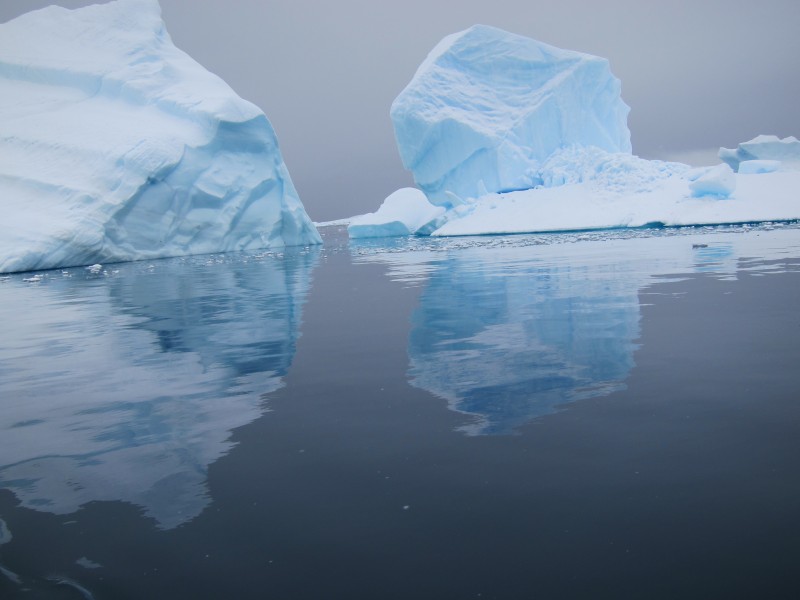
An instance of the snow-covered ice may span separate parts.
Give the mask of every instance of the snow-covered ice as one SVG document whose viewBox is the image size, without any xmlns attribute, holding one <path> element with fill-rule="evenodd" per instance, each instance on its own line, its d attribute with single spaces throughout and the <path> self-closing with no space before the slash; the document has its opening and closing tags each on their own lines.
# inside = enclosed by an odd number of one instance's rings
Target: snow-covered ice
<svg viewBox="0 0 800 600">
<path fill-rule="evenodd" d="M 416 183 L 434 204 L 452 206 L 452 195 L 462 198 L 474 198 L 482 194 L 532 188 L 542 182 L 537 169 L 553 152 L 570 144 L 593 146 L 612 152 L 631 152 L 630 135 L 626 121 L 629 108 L 620 97 L 620 81 L 611 73 L 607 59 L 561 49 L 492 27 L 478 25 L 446 37 L 433 49 L 390 108 L 402 162 L 412 173 Z"/>
<path fill-rule="evenodd" d="M 671 226 L 800 220 L 800 142 L 793 137 L 759 136 L 733 150 L 721 149 L 719 154 L 725 163 L 698 169 L 679 163 L 642 159 L 632 154 L 626 121 L 628 110 L 620 95 L 620 85 L 604 59 L 559 49 L 491 27 L 477 26 L 442 39 L 421 65 L 410 83 L 395 100 L 391 112 L 401 158 L 431 202 L 448 209 L 418 228 L 416 235 L 467 235 L 580 230 L 662 225 Z"/>
<path fill-rule="evenodd" d="M 443 207 L 432 205 L 423 192 L 415 188 L 403 188 L 396 191 L 386 198 L 377 211 L 354 217 L 349 221 L 348 231 L 350 238 L 381 237 L 402 236 L 416 233 L 422 226 L 442 215 L 446 211 Z"/>
<path fill-rule="evenodd" d="M 262 110 L 242 99 L 224 82 L 174 46 L 162 22 L 158 0 L 120 0 L 70 11 L 53 5 L 0 25 L 0 191 L 4 221 L 0 242 L 0 272 L 7 272 L 318 242 L 322 241 L 300 202 L 280 152 L 274 130 Z"/>
</svg>

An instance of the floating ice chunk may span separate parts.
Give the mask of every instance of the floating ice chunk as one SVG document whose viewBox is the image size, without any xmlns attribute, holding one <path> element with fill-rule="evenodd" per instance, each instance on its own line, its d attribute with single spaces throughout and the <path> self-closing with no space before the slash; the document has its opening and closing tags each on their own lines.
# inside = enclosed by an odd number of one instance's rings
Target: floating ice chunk
<svg viewBox="0 0 800 600">
<path fill-rule="evenodd" d="M 722 164 L 706 169 L 705 172 L 688 183 L 693 197 L 705 197 L 728 198 L 736 188 L 736 178 L 733 169 L 727 164 Z"/>
<path fill-rule="evenodd" d="M 738 173 L 743 174 L 758 174 L 774 172 L 780 170 L 782 165 L 781 161 L 775 160 L 747 160 L 739 163 Z"/>
<path fill-rule="evenodd" d="M 742 143 L 735 149 L 720 148 L 719 155 L 721 160 L 731 166 L 734 171 L 739 171 L 741 162 L 756 160 L 775 160 L 782 161 L 784 167 L 800 170 L 800 141 L 792 136 L 781 139 L 774 135 L 760 135 L 747 142 Z"/>
<path fill-rule="evenodd" d="M 102 568 L 102 565 L 84 556 L 83 556 L 78 559 L 74 562 L 80 566 L 87 569 L 95 569 Z"/>
<path fill-rule="evenodd" d="M 627 125 L 628 106 L 620 99 L 620 81 L 611 74 L 607 60 L 578 52 L 564 50 L 492 27 L 478 25 L 446 37 L 431 52 L 408 85 L 394 101 L 391 111 L 398 146 L 403 163 L 412 173 L 417 184 L 434 204 L 452 206 L 448 191 L 465 200 L 490 193 L 531 188 L 542 183 L 538 175 L 539 165 L 557 150 L 569 145 L 593 146 L 611 152 L 631 153 L 630 134 Z"/>
<path fill-rule="evenodd" d="M 0 197 L 4 218 L 0 239 L 0 272 L 8 272 L 321 242 L 297 195 L 280 152 L 274 130 L 261 109 L 242 99 L 224 82 L 174 46 L 162 22 L 158 0 L 120 0 L 70 11 L 53 5 L 0 25 Z"/>
<path fill-rule="evenodd" d="M 351 238 L 403 236 L 416 233 L 418 229 L 445 212 L 444 208 L 431 204 L 423 192 L 415 188 L 403 188 L 396 191 L 386 198 L 377 211 L 352 218 L 348 227 L 348 232 Z"/>
<path fill-rule="evenodd" d="M 3 519 L 0 519 L 0 545 L 10 542 L 13 537 L 7 525 Z"/>
</svg>

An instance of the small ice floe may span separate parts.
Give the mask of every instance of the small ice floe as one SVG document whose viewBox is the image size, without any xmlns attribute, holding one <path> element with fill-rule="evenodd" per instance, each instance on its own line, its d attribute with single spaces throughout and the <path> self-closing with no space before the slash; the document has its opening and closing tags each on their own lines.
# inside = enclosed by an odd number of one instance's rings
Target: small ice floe
<svg viewBox="0 0 800 600">
<path fill-rule="evenodd" d="M 38 283 L 42 281 L 44 279 L 42 275 L 37 275 L 27 278 L 23 278 L 23 282 L 34 283 Z"/>
<path fill-rule="evenodd" d="M 55 575 L 53 575 L 45 578 L 48 580 L 58 586 L 65 586 L 73 589 L 80 593 L 86 600 L 94 600 L 94 597 L 90 591 L 75 581 L 66 577 Z"/>
<path fill-rule="evenodd" d="M 86 270 L 90 273 L 95 275 L 100 273 L 102 269 L 102 264 L 97 263 L 99 264 L 94 264 L 86 267 Z"/>
<path fill-rule="evenodd" d="M 78 565 L 87 569 L 94 569 L 101 568 L 102 565 L 84 556 L 83 556 L 75 561 Z"/>
<path fill-rule="evenodd" d="M 11 533 L 6 524 L 1 518 L 0 521 L 0 546 L 11 541 L 12 537 Z M 1 574 L 8 579 L 17 584 L 21 584 L 21 581 L 18 575 L 6 568 L 0 565 L 0 574 Z"/>
<path fill-rule="evenodd" d="M 12 535 L 5 522 L 0 518 L 0 546 L 8 542 L 12 539 Z"/>
</svg>

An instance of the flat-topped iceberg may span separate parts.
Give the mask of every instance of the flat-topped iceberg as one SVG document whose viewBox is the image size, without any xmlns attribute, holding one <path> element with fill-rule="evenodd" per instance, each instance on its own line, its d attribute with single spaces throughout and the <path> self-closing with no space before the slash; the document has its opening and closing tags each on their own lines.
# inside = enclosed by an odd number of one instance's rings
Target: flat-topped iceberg
<svg viewBox="0 0 800 600">
<path fill-rule="evenodd" d="M 0 238 L 0 272 L 17 271 L 320 242 L 320 237 L 302 206 L 281 155 L 274 130 L 261 109 L 241 98 L 224 82 L 174 46 L 162 22 L 158 0 L 121 0 L 71 11 L 55 6 L 32 12 L 0 26 L 0 185 L 4 222 Z"/>
<path fill-rule="evenodd" d="M 433 204 L 450 206 L 453 198 L 473 198 L 482 194 L 532 188 L 542 183 L 539 167 L 553 152 L 569 145 L 593 146 L 610 152 L 631 152 L 627 117 L 630 108 L 620 98 L 620 81 L 611 73 L 607 59 L 561 49 L 492 27 L 477 25 L 447 37 L 433 49 L 390 108 L 401 160 Z"/>
</svg>

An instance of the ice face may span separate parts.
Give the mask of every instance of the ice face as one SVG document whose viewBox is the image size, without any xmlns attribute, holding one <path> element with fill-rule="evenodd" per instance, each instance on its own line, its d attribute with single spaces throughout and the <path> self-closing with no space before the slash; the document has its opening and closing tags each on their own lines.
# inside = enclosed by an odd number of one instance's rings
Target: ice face
<svg viewBox="0 0 800 600">
<path fill-rule="evenodd" d="M 736 190 L 736 178 L 733 169 L 728 165 L 724 163 L 713 167 L 701 170 L 696 177 L 690 176 L 689 188 L 691 189 L 693 197 L 703 197 L 707 196 L 719 198 L 727 198 Z"/>
<path fill-rule="evenodd" d="M 760 135 L 747 142 L 740 143 L 736 149 L 719 148 L 719 158 L 731 167 L 734 171 L 747 173 L 770 172 L 778 169 L 774 167 L 767 170 L 758 170 L 763 164 L 747 166 L 743 172 L 741 168 L 742 163 L 753 161 L 780 161 L 783 168 L 800 170 L 800 141 L 792 136 L 781 139 L 774 135 Z"/>
<path fill-rule="evenodd" d="M 7 272 L 277 246 L 321 243 L 318 234 L 300 202 L 280 152 L 274 130 L 261 110 L 237 96 L 229 86 L 174 46 L 163 24 L 157 0 L 121 0 L 71 11 L 53 6 L 27 14 L 0 26 L 0 193 L 3 203 L 4 226 L 0 236 L 0 272 Z"/>
<path fill-rule="evenodd" d="M 631 153 L 630 136 L 626 121 L 629 108 L 620 98 L 621 83 L 611 74 L 607 60 L 586 54 L 563 50 L 491 27 L 477 25 L 442 40 L 418 69 L 412 80 L 394 101 L 391 111 L 399 151 L 405 167 L 411 171 L 417 184 L 435 205 L 453 206 L 453 196 L 464 199 L 491 193 L 531 188 L 542 183 L 538 173 L 539 166 L 556 150 L 570 145 L 593 146 L 609 152 Z"/>
</svg>

